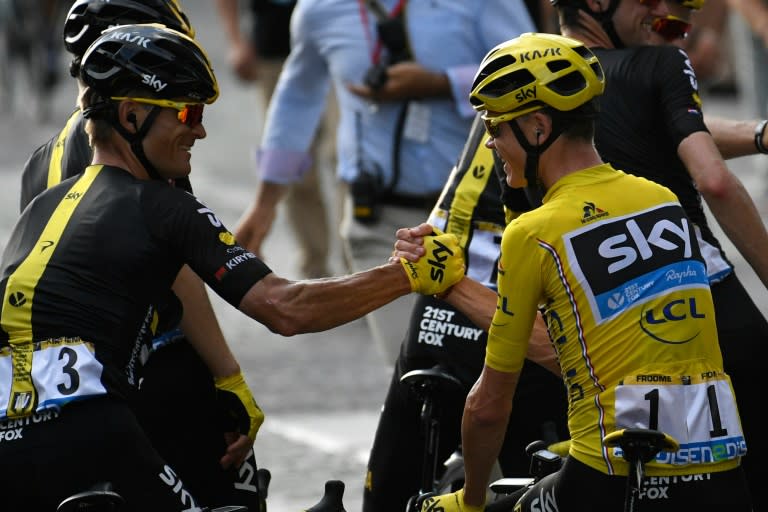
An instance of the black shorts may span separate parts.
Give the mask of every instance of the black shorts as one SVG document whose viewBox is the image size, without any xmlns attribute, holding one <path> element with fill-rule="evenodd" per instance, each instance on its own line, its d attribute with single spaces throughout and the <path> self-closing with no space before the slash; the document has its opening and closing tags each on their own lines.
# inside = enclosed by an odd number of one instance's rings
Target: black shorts
<svg viewBox="0 0 768 512">
<path fill-rule="evenodd" d="M 144 368 L 135 408 L 140 423 L 159 453 L 177 472 L 201 504 L 212 508 L 230 505 L 245 506 L 254 511 L 259 511 L 259 494 L 256 475 L 256 459 L 252 452 L 240 468 L 223 469 L 218 462 L 226 450 L 220 418 L 217 412 L 215 385 L 210 372 L 189 343 L 184 340 L 179 340 L 161 348 L 152 354 Z"/>
<path fill-rule="evenodd" d="M 522 496 L 515 511 L 519 512 L 549 510 L 557 510 L 561 512 L 575 511 L 615 512 L 623 509 L 626 491 L 626 478 L 606 475 L 574 459 L 569 457 L 561 470 L 545 477 Z M 638 508 L 644 512 L 675 512 L 683 510 L 726 510 L 730 512 L 747 512 L 752 510 L 746 481 L 742 468 L 727 471 L 694 475 L 662 477 L 645 477 Z M 495 511 L 497 507 L 488 507 Z"/>
<path fill-rule="evenodd" d="M 109 481 L 131 506 L 128 510 L 155 510 L 180 511 L 189 509 L 197 503 L 172 468 L 164 462 L 142 430 L 132 410 L 127 404 L 108 397 L 98 397 L 66 405 L 59 413 L 45 413 L 18 420 L 3 420 L 0 424 L 0 432 L 4 433 L 0 448 L 0 482 L 3 510 L 55 510 L 61 501 L 73 494 L 84 491 L 100 482 Z"/>
</svg>

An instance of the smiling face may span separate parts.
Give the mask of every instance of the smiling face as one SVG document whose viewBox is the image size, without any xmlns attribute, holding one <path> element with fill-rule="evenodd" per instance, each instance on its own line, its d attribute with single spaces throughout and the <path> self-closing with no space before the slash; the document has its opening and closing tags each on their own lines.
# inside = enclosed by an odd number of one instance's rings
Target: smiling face
<svg viewBox="0 0 768 512">
<path fill-rule="evenodd" d="M 189 175 L 191 171 L 191 149 L 196 140 L 205 138 L 207 134 L 201 122 L 192 128 L 178 119 L 178 111 L 167 107 L 159 107 L 160 111 L 154 121 L 144 140 L 143 145 L 146 156 L 164 178 L 179 178 Z"/>
<path fill-rule="evenodd" d="M 669 12 L 666 0 L 651 0 L 621 0 L 612 18 L 614 27 L 621 41 L 628 47 L 652 44 L 656 35 L 651 28 L 654 18 L 667 16 Z"/>
<path fill-rule="evenodd" d="M 524 175 L 524 170 L 526 159 L 526 152 L 520 144 L 509 123 L 518 123 L 524 134 L 531 130 L 527 129 L 527 125 L 532 114 L 528 114 L 508 122 L 503 122 L 497 125 L 498 130 L 495 137 L 489 137 L 485 144 L 489 148 L 494 150 L 504 163 L 504 171 L 506 175 L 506 181 L 509 186 L 513 188 L 522 188 L 527 185 L 527 181 Z M 493 116 L 499 113 L 489 112 L 488 115 Z M 528 140 L 533 144 L 535 141 Z"/>
</svg>

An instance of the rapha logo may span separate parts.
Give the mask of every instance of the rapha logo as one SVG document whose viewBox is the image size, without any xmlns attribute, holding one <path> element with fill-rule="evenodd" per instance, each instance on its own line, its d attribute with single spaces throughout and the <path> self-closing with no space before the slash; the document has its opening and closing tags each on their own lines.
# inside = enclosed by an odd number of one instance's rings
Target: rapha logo
<svg viewBox="0 0 768 512">
<path fill-rule="evenodd" d="M 153 88 L 157 92 L 162 91 L 167 85 L 167 83 L 163 82 L 156 77 L 156 75 L 152 75 L 144 74 L 142 83 L 148 85 Z"/>
</svg>

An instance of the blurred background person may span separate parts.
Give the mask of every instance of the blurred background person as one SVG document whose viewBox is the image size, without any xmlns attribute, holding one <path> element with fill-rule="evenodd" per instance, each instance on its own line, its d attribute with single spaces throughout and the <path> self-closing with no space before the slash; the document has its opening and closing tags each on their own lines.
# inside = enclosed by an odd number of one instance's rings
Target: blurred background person
<svg viewBox="0 0 768 512">
<path fill-rule="evenodd" d="M 236 76 L 243 81 L 255 83 L 265 110 L 271 98 L 284 62 L 290 51 L 290 18 L 296 3 L 294 0 L 247 0 L 244 7 L 238 0 L 215 0 L 229 43 L 229 61 Z M 335 211 L 326 204 L 328 194 L 336 196 L 324 187 L 321 172 L 332 170 L 334 163 L 334 131 L 338 116 L 335 99 L 330 95 L 324 120 L 319 126 L 312 146 L 308 170 L 302 179 L 292 184 L 286 195 L 286 213 L 301 251 L 299 266 L 302 277 L 313 278 L 332 275 L 332 267 L 329 263 L 329 246 L 332 234 L 328 221 Z M 244 32 L 241 14 L 247 10 L 250 32 Z M 257 235 L 262 242 L 267 234 L 267 228 Z"/>
</svg>

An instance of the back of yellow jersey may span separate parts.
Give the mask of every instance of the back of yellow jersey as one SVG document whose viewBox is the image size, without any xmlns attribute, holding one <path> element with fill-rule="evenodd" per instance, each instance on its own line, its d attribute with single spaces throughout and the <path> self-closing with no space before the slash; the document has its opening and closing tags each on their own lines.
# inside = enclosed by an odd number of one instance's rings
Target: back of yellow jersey
<svg viewBox="0 0 768 512">
<path fill-rule="evenodd" d="M 745 447 L 730 381 L 723 372 L 715 322 L 715 315 L 705 267 L 692 225 L 672 192 L 654 183 L 601 165 L 565 176 L 548 191 L 543 206 L 514 220 L 505 230 L 499 267 L 499 302 L 489 335 L 486 364 L 500 371 L 515 371 L 522 363 L 533 319 L 539 307 L 544 313 L 553 343 L 558 351 L 564 381 L 569 397 L 569 425 L 572 440 L 571 455 L 602 472 L 626 474 L 626 467 L 619 454 L 602 446 L 601 437 L 620 428 L 652 428 L 664 431 L 681 442 L 680 452 L 660 455 L 657 463 L 649 463 L 649 474 L 669 475 L 725 469 L 735 466 Z"/>
</svg>

